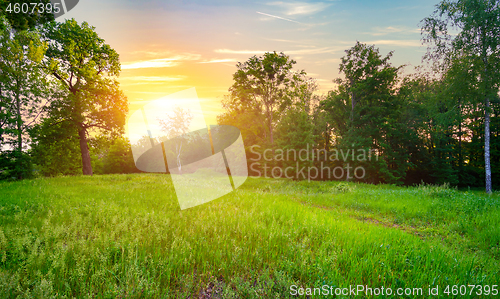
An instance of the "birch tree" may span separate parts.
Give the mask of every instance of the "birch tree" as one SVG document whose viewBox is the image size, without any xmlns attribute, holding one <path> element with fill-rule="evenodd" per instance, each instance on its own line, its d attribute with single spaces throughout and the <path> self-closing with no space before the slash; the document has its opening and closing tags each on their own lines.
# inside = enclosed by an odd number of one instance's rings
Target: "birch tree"
<svg viewBox="0 0 500 299">
<path fill-rule="evenodd" d="M 490 101 L 498 96 L 500 77 L 500 70 L 498 66 L 500 62 L 500 0 L 461 0 L 455 1 L 443 0 L 437 5 L 434 14 L 422 21 L 422 27 L 423 41 L 430 44 L 426 58 L 438 62 L 444 69 L 449 68 L 458 60 L 467 64 L 465 71 L 477 72 L 478 75 L 468 82 L 471 86 L 475 86 L 481 95 L 481 99 L 476 99 L 481 102 L 484 110 L 484 150 L 485 172 L 485 189 L 488 194 L 492 192 L 490 152 L 490 116 L 491 112 Z"/>
</svg>

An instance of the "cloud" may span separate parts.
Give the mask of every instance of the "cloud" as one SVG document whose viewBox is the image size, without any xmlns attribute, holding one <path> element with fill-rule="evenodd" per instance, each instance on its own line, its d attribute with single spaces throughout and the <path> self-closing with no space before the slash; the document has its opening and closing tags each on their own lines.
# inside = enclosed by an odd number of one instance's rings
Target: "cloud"
<svg viewBox="0 0 500 299">
<path fill-rule="evenodd" d="M 279 39 L 273 38 L 262 38 L 265 40 L 280 42 L 292 43 L 299 44 L 297 43 L 302 43 L 302 41 L 294 40 Z"/>
<path fill-rule="evenodd" d="M 380 36 L 389 34 L 394 33 L 403 33 L 407 34 L 416 33 L 420 33 L 420 29 L 413 29 L 405 27 L 394 27 L 390 26 L 384 28 L 376 27 L 372 29 L 376 32 L 372 32 L 366 33 L 375 36 Z"/>
<path fill-rule="evenodd" d="M 173 67 L 179 65 L 182 61 L 199 60 L 202 55 L 196 54 L 183 54 L 167 58 L 161 58 L 155 59 L 145 60 L 130 62 L 126 62 L 122 64 L 122 69 L 130 69 L 151 68 L 156 68 Z M 150 55 L 154 55 L 155 52 L 146 52 Z"/>
<path fill-rule="evenodd" d="M 179 62 L 178 62 L 173 59 L 167 58 L 163 58 L 165 59 L 157 59 L 144 61 L 140 61 L 128 63 L 123 63 L 121 68 L 124 69 L 130 69 L 149 68 L 154 68 L 171 67 L 179 65 Z"/>
<path fill-rule="evenodd" d="M 376 41 L 370 41 L 365 43 L 370 44 L 374 44 L 375 46 L 380 45 L 389 45 L 405 47 L 418 47 L 422 46 L 422 44 L 420 40 L 378 40 Z"/>
<path fill-rule="evenodd" d="M 274 6 L 279 6 L 285 10 L 285 14 L 290 16 L 295 15 L 308 15 L 316 13 L 322 11 L 331 5 L 326 3 L 320 2 L 315 3 L 299 2 L 286 2 L 279 1 L 267 3 L 267 5 Z"/>
<path fill-rule="evenodd" d="M 275 52 L 282 52 L 288 55 L 304 55 L 311 54 L 334 53 L 336 49 L 329 47 L 324 47 L 320 48 L 313 48 L 297 50 L 287 50 L 283 51 L 281 50 Z M 217 50 L 213 50 L 217 53 L 233 54 L 254 55 L 262 55 L 266 52 L 272 52 L 268 50 L 242 50 L 220 49 L 215 49 Z"/>
<path fill-rule="evenodd" d="M 331 64 L 331 63 L 335 64 L 336 63 L 340 63 L 340 58 L 331 58 L 333 59 L 328 59 L 316 61 L 315 64 L 320 65 Z"/>
<path fill-rule="evenodd" d="M 159 58 L 164 57 L 173 56 L 172 58 L 187 60 L 194 60 L 199 59 L 201 55 L 200 54 L 192 53 L 177 53 L 170 51 L 164 51 L 144 50 L 135 50 L 137 51 L 132 51 L 128 53 L 134 55 L 146 56 L 150 58 Z"/>
<path fill-rule="evenodd" d="M 129 93 L 138 94 L 154 95 L 158 95 L 165 96 L 166 92 L 171 92 L 171 90 L 186 89 L 194 87 L 191 85 L 176 85 L 174 86 L 169 86 L 167 90 L 163 89 L 162 91 L 128 91 Z"/>
<path fill-rule="evenodd" d="M 212 63 L 217 63 L 232 62 L 236 62 L 236 59 L 230 58 L 232 59 L 214 59 L 206 61 L 198 62 L 203 64 Z"/>
<path fill-rule="evenodd" d="M 257 55 L 262 54 L 270 51 L 260 50 L 239 50 L 221 49 L 217 49 L 213 51 L 217 53 L 240 54 L 251 55 Z"/>
<path fill-rule="evenodd" d="M 132 76 L 128 77 L 124 77 L 120 78 L 120 81 L 133 81 L 135 82 L 131 84 L 149 84 L 169 82 L 179 81 L 184 79 L 187 77 L 185 76 Z"/>
<path fill-rule="evenodd" d="M 264 13 L 257 11 L 256 12 L 256 13 L 270 17 L 283 20 L 296 23 L 300 24 L 304 24 L 297 21 L 281 17 L 265 13 Z"/>
<path fill-rule="evenodd" d="M 381 45 L 389 45 L 401 47 L 421 47 L 423 43 L 419 40 L 373 40 L 375 41 L 371 41 L 363 42 L 369 45 L 374 45 L 376 46 Z"/>
</svg>

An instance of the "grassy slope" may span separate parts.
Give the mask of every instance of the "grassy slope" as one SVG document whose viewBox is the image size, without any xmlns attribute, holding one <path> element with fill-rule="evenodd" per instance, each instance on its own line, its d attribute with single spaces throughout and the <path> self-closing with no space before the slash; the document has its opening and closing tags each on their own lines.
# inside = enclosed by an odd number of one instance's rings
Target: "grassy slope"
<svg viewBox="0 0 500 299">
<path fill-rule="evenodd" d="M 288 297 L 290 285 L 306 287 L 319 287 L 323 285 L 344 286 L 363 284 L 373 287 L 422 287 L 426 291 L 429 285 L 468 284 L 492 285 L 500 283 L 500 195 L 489 196 L 475 192 L 462 192 L 440 187 L 403 188 L 384 185 L 377 186 L 331 182 L 296 182 L 251 178 L 237 191 L 209 203 L 186 210 L 179 209 L 170 177 L 166 175 L 143 174 L 84 177 L 67 177 L 7 183 L 0 183 L 0 293 L 13 297 L 69 297 L 126 298 L 193 297 Z"/>
</svg>

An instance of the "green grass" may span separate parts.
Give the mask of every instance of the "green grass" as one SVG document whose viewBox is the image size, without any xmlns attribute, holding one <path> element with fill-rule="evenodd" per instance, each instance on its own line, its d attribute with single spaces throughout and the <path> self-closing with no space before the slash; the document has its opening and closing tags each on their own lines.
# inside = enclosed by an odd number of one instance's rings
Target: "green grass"
<svg viewBox="0 0 500 299">
<path fill-rule="evenodd" d="M 385 185 L 369 185 L 340 182 L 300 182 L 250 178 L 237 191 L 205 204 L 180 211 L 170 176 L 155 174 L 138 174 L 85 177 L 64 177 L 0 183 L 0 294 L 7 298 L 290 298 L 290 286 L 312 288 L 326 285 L 340 287 L 363 284 L 373 288 L 423 288 L 425 294 L 416 298 L 436 298 L 427 294 L 429 288 L 439 285 L 441 297 L 451 298 L 442 292 L 445 285 L 500 285 L 500 194 L 488 196 L 480 192 L 462 192 L 446 187 L 423 186 L 408 188 Z M 402 298 L 395 295 L 375 298 Z M 474 294 L 458 298 L 478 298 Z"/>
</svg>

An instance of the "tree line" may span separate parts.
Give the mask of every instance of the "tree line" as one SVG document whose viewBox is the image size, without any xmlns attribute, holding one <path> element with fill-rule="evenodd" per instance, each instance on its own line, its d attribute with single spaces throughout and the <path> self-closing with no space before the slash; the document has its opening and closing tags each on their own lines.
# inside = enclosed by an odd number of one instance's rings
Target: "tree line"
<svg viewBox="0 0 500 299">
<path fill-rule="evenodd" d="M 364 177 L 351 179 L 370 183 L 415 184 L 423 182 L 437 184 L 447 183 L 463 187 L 485 187 L 487 192 L 500 185 L 499 92 L 500 8 L 499 1 L 485 0 L 443 1 L 437 4 L 434 14 L 421 21 L 423 42 L 429 47 L 424 59 L 432 66 L 426 72 L 423 67 L 408 75 L 403 74 L 404 67 L 391 64 L 392 51 L 383 56 L 376 46 L 358 42 L 344 53 L 338 70 L 342 76 L 335 80 L 336 88 L 325 94 L 318 94 L 316 81 L 304 71 L 292 68 L 296 62 L 284 53 L 269 52 L 238 63 L 233 78 L 234 82 L 222 103 L 224 111 L 218 118 L 218 123 L 237 126 L 242 132 L 251 176 L 262 170 L 263 164 L 251 167 L 252 161 L 266 153 L 274 159 L 285 151 L 307 149 L 320 154 L 313 159 L 275 159 L 269 162 L 273 167 L 315 166 L 319 169 L 351 166 L 363 168 Z M 128 106 L 116 80 L 120 70 L 119 55 L 96 34 L 92 26 L 69 19 L 60 24 L 37 14 L 26 20 L 1 17 L 0 98 L 0 178 L 27 178 L 36 173 L 50 176 L 59 175 L 136 172 L 129 143 L 122 133 Z M 352 158 L 363 150 L 374 155 L 373 159 L 328 159 L 334 154 L 352 152 Z M 333 179 L 330 174 L 322 174 L 321 179 Z"/>
<path fill-rule="evenodd" d="M 383 56 L 376 47 L 358 42 L 344 53 L 339 68 L 342 78 L 335 80 L 337 88 L 324 95 L 315 95 L 316 83 L 303 72 L 291 69 L 296 62 L 283 53 L 269 52 L 260 57 L 254 56 L 244 63 L 238 63 L 230 93 L 223 102 L 225 112 L 217 120 L 222 124 L 229 124 L 241 128 L 248 156 L 252 162 L 268 153 L 267 162 L 283 176 L 283 167 L 316 165 L 316 169 L 346 168 L 346 162 L 353 167 L 362 167 L 365 176 L 351 179 L 373 183 L 410 184 L 426 183 L 439 184 L 447 183 L 459 186 L 485 187 L 487 192 L 500 185 L 499 90 L 500 76 L 500 8 L 499 1 L 481 0 L 444 1 L 438 4 L 433 15 L 422 20 L 421 28 L 424 43 L 429 47 L 424 59 L 432 66 L 426 73 L 421 68 L 410 75 L 402 75 L 403 66 L 395 66 L 390 62 L 393 52 Z M 315 159 L 304 161 L 295 156 L 291 161 L 282 157 L 283 151 L 306 149 L 322 153 Z M 353 159 L 329 159 L 331 153 L 352 153 Z M 255 165 L 248 161 L 251 174 L 262 174 L 262 164 Z M 354 153 L 374 153 L 376 159 L 356 158 Z M 321 178 L 330 180 L 332 175 L 322 173 Z M 459 31 L 453 35 L 450 30 Z"/>
</svg>

